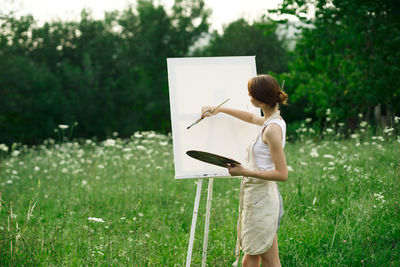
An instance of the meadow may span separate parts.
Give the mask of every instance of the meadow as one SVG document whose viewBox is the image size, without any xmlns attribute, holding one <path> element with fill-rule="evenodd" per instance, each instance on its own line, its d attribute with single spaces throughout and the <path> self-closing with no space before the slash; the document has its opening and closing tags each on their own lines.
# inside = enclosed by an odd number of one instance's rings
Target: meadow
<svg viewBox="0 0 400 267">
<path fill-rule="evenodd" d="M 171 136 L 150 132 L 137 132 L 129 139 L 119 139 L 117 133 L 111 138 L 101 142 L 92 139 L 82 140 L 47 140 L 40 145 L 32 147 L 16 144 L 10 147 L 0 144 L 0 266 L 185 266 L 186 256 L 197 180 L 174 180 L 172 145 Z M 289 170 L 289 180 L 279 184 L 285 211 L 278 234 L 282 266 L 400 266 L 400 184 L 400 139 L 398 129 L 388 128 L 372 133 L 366 124 L 361 125 L 361 130 L 345 139 L 338 129 L 328 128 L 319 136 L 304 124 L 298 130 L 298 136 L 289 140 L 285 149 Z M 240 179 L 214 179 L 207 262 L 208 266 L 231 266 L 234 260 Z M 203 236 L 207 181 L 204 181 L 191 266 L 200 266 Z"/>
</svg>

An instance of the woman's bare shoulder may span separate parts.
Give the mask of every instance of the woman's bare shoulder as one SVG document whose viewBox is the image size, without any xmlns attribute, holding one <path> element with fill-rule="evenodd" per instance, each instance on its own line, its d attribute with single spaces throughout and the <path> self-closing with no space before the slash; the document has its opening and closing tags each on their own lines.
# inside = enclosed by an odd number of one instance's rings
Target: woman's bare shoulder
<svg viewBox="0 0 400 267">
<path fill-rule="evenodd" d="M 274 123 L 270 123 L 272 124 L 268 124 L 263 132 L 262 138 L 264 142 L 268 143 L 269 144 L 271 142 L 281 142 L 281 138 L 282 132 L 281 128 L 278 124 Z"/>
</svg>

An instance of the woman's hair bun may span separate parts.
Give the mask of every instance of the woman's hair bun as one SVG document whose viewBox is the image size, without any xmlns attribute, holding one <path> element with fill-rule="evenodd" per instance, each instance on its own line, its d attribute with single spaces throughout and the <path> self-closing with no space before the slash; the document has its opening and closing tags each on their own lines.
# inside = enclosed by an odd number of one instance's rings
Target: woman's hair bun
<svg viewBox="0 0 400 267">
<path fill-rule="evenodd" d="M 281 91 L 279 91 L 278 98 L 279 99 L 278 102 L 280 104 L 286 104 L 288 96 L 285 92 Z"/>
</svg>

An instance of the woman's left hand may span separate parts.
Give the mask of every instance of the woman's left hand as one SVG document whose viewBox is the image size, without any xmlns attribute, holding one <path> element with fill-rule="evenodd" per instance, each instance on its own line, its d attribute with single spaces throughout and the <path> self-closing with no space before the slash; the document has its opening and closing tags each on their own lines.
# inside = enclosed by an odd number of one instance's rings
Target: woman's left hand
<svg viewBox="0 0 400 267">
<path fill-rule="evenodd" d="M 240 164 L 233 164 L 227 163 L 226 167 L 227 167 L 229 172 L 231 176 L 243 176 L 244 174 L 245 168 Z"/>
</svg>

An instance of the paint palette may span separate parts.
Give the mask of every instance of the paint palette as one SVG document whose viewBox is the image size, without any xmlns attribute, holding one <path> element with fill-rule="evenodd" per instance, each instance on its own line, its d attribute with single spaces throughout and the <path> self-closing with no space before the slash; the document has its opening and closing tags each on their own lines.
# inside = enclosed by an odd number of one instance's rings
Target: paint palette
<svg viewBox="0 0 400 267">
<path fill-rule="evenodd" d="M 218 155 L 207 152 L 194 150 L 190 150 L 186 152 L 187 155 L 198 160 L 215 165 L 226 168 L 227 163 L 228 164 L 237 164 L 239 165 L 240 163 L 232 159 Z"/>
</svg>

